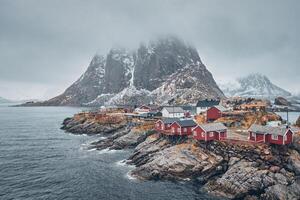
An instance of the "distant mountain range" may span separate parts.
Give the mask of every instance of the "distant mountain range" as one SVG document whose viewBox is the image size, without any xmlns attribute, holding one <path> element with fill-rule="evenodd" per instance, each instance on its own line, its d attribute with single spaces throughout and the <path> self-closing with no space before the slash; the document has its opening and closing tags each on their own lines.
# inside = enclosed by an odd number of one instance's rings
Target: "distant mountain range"
<svg viewBox="0 0 300 200">
<path fill-rule="evenodd" d="M 0 103 L 11 103 L 13 101 L 0 97 Z"/>
<path fill-rule="evenodd" d="M 122 104 L 134 104 L 157 103 L 161 104 L 174 103 L 196 103 L 199 99 L 208 98 L 220 98 L 225 96 L 219 88 L 212 75 L 207 69 L 201 60 L 196 49 L 175 36 L 166 36 L 151 41 L 146 44 L 142 44 L 135 50 L 131 51 L 124 48 L 113 48 L 105 55 L 95 55 L 85 73 L 62 94 L 49 100 L 42 102 L 27 105 L 58 106 L 92 106 Z"/>
<path fill-rule="evenodd" d="M 258 73 L 254 73 L 249 75 L 248 76 L 237 79 L 236 83 L 234 83 L 220 84 L 220 87 L 226 96 L 229 97 L 236 96 L 245 97 L 262 98 L 272 100 L 279 96 L 287 98 L 292 97 L 291 93 L 279 87 L 274 84 L 264 75 Z"/>
</svg>

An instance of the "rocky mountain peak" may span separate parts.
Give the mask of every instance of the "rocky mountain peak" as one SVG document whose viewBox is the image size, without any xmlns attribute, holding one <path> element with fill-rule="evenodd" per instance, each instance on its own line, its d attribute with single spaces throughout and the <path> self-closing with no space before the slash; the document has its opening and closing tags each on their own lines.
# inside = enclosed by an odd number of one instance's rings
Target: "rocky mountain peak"
<svg viewBox="0 0 300 200">
<path fill-rule="evenodd" d="M 210 73 L 202 62 L 196 49 L 182 40 L 174 36 L 164 36 L 140 45 L 136 50 L 129 50 L 125 48 L 112 48 L 105 56 L 95 55 L 92 60 L 85 73 L 61 95 L 43 103 L 46 105 L 86 105 L 93 106 L 107 104 L 140 104 L 152 102 L 161 103 L 165 103 L 172 99 L 176 99 L 182 103 L 195 103 L 198 99 L 207 97 L 212 98 L 219 98 L 224 96 L 222 92 L 218 87 Z"/>
<path fill-rule="evenodd" d="M 238 77 L 236 85 L 231 83 L 222 85 L 221 87 L 227 96 L 237 96 L 246 97 L 263 98 L 273 100 L 277 97 L 280 96 L 286 97 L 291 96 L 291 93 L 273 84 L 267 76 L 258 73 L 254 73 L 241 78 L 239 78 Z"/>
</svg>

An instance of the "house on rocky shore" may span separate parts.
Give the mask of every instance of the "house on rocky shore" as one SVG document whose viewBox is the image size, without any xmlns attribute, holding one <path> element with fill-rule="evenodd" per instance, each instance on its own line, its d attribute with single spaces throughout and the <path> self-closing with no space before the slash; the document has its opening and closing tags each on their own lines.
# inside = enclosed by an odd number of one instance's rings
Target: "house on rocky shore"
<svg viewBox="0 0 300 200">
<path fill-rule="evenodd" d="M 216 120 L 222 117 L 222 114 L 227 111 L 228 111 L 228 109 L 220 105 L 216 106 L 214 106 L 210 108 L 206 111 L 206 118 L 207 122 L 215 121 Z"/>
<path fill-rule="evenodd" d="M 176 118 L 162 118 L 155 122 L 155 130 L 162 132 L 162 131 L 165 132 L 170 131 L 171 129 L 171 124 L 180 119 Z"/>
<path fill-rule="evenodd" d="M 163 107 L 162 111 L 161 109 L 162 117 L 169 118 L 180 118 L 184 117 L 185 113 L 185 112 L 182 107 L 176 106 L 178 107 L 172 106 L 174 107 Z"/>
<path fill-rule="evenodd" d="M 202 124 L 198 125 L 192 130 L 193 132 L 193 138 L 197 140 L 209 141 L 212 140 L 222 140 L 227 139 L 227 127 L 225 126 L 221 123 L 210 123 L 206 124 Z"/>
<path fill-rule="evenodd" d="M 249 140 L 258 143 L 266 143 L 282 145 L 288 144 L 292 143 L 293 139 L 293 136 L 294 132 L 292 128 L 283 126 L 274 127 L 268 126 L 263 126 L 255 124 L 253 124 L 249 129 Z"/>
<path fill-rule="evenodd" d="M 176 121 L 171 124 L 171 134 L 174 135 L 192 135 L 192 129 L 197 126 L 197 124 L 194 120 L 190 119 L 183 119 L 185 120 L 180 120 Z"/>
<path fill-rule="evenodd" d="M 196 105 L 196 113 L 199 114 L 203 112 L 205 112 L 210 108 L 214 106 L 216 106 L 220 105 L 220 100 L 208 99 L 204 99 L 206 100 L 199 100 Z"/>
</svg>

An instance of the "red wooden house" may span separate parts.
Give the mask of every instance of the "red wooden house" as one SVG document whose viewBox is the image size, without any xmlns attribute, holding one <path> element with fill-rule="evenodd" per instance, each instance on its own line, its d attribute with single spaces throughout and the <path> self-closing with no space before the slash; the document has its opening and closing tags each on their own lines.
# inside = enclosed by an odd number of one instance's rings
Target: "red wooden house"
<svg viewBox="0 0 300 200">
<path fill-rule="evenodd" d="M 171 134 L 174 135 L 191 135 L 192 133 L 192 129 L 197 126 L 196 122 L 194 120 L 190 119 L 185 119 L 187 120 L 181 120 L 175 121 L 175 122 L 171 124 Z"/>
<path fill-rule="evenodd" d="M 226 107 L 225 109 L 224 107 L 219 105 L 220 106 L 214 106 L 210 108 L 206 111 L 206 118 L 208 122 L 216 120 L 222 117 L 222 113 L 226 111 Z"/>
<path fill-rule="evenodd" d="M 254 142 L 261 143 L 268 143 L 282 145 L 288 144 L 292 143 L 293 139 L 293 130 L 289 127 L 279 126 L 281 127 L 260 126 L 262 125 L 253 124 L 249 129 L 249 140 Z"/>
<path fill-rule="evenodd" d="M 176 121 L 180 119 L 177 118 L 163 118 L 155 122 L 155 130 L 162 132 L 171 130 L 171 124 Z"/>
<path fill-rule="evenodd" d="M 215 140 L 223 140 L 227 138 L 227 127 L 226 127 L 221 123 L 209 123 L 207 124 L 202 124 L 197 126 L 192 130 L 193 132 L 193 138 L 197 140 L 202 140 L 206 141 Z"/>
</svg>

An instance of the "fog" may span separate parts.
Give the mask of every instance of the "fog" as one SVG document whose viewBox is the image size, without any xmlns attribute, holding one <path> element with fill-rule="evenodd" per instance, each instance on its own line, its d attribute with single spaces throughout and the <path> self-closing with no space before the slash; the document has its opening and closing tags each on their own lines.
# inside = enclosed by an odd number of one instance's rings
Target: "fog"
<svg viewBox="0 0 300 200">
<path fill-rule="evenodd" d="M 95 52 L 103 54 L 110 48 L 116 45 L 134 48 L 141 42 L 148 40 L 162 34 L 173 34 L 187 41 L 196 47 L 203 62 L 212 73 L 216 81 L 223 83 L 253 72 L 259 72 L 268 76 L 275 84 L 294 93 L 300 92 L 300 69 L 299 64 L 300 41 L 299 37 L 300 1 L 294 0 L 263 0 L 230 0 L 224 1 L 218 0 L 196 1 L 176 0 L 96 0 L 51 0 L 46 1 L 32 0 L 0 0 L 0 96 L 13 99 L 46 99 L 54 96 L 62 92 L 84 72 Z"/>
</svg>

